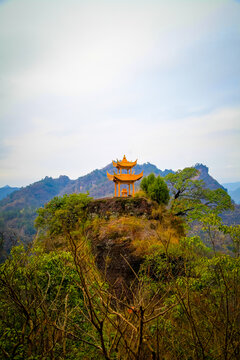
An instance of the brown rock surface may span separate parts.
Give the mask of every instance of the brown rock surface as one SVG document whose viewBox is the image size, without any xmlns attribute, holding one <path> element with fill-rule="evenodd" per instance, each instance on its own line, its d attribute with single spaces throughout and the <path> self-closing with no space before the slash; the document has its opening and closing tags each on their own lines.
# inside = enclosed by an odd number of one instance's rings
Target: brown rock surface
<svg viewBox="0 0 240 360">
<path fill-rule="evenodd" d="M 136 198 L 128 197 L 126 198 L 116 197 L 113 198 L 104 198 L 95 200 L 89 203 L 87 210 L 90 216 L 93 218 L 97 216 L 108 218 L 111 216 L 132 215 L 137 216 L 137 217 L 141 216 L 149 218 L 151 215 L 153 207 L 154 209 L 157 205 L 145 198 L 141 198 L 135 197 Z"/>
</svg>

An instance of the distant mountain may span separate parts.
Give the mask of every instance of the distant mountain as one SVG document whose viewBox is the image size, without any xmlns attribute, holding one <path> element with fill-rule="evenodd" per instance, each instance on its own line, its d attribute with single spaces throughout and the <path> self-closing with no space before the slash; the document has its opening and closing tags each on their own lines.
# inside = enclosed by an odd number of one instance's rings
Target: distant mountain
<svg viewBox="0 0 240 360">
<path fill-rule="evenodd" d="M 86 175 L 82 176 L 75 180 L 71 180 L 67 176 L 61 175 L 57 180 L 50 177 L 46 177 L 41 180 L 10 194 L 5 198 L 0 201 L 0 211 L 21 210 L 24 208 L 37 208 L 43 205 L 55 196 L 61 196 L 65 194 L 84 192 L 83 193 L 89 192 L 90 196 L 97 198 L 112 196 L 114 192 L 114 184 L 107 179 L 106 172 L 113 173 L 114 168 L 113 168 L 112 164 L 108 164 L 107 166 L 101 169 L 97 169 Z M 196 164 L 195 167 L 200 173 L 198 178 L 203 180 L 208 188 L 212 189 L 223 188 L 214 178 L 210 176 L 208 167 L 202 164 Z M 157 175 L 165 176 L 174 170 L 166 169 L 163 171 L 159 169 L 154 165 L 150 163 L 146 163 L 141 165 L 137 165 L 133 170 L 137 173 L 144 171 L 144 176 L 148 176 L 151 172 Z M 135 185 L 139 186 L 139 182 Z"/>
<path fill-rule="evenodd" d="M 86 175 L 82 176 L 75 180 L 71 180 L 66 176 L 61 175 L 59 178 L 55 179 L 47 177 L 26 187 L 21 188 L 19 191 L 11 194 L 1 201 L 0 202 L 0 211 L 8 211 L 12 209 L 16 210 L 20 210 L 24 208 L 37 208 L 43 205 L 55 196 L 61 196 L 65 194 L 84 192 L 83 193 L 89 192 L 90 196 L 96 198 L 112 196 L 114 192 L 114 184 L 108 180 L 106 174 L 107 171 L 113 174 L 113 167 L 111 163 L 102 169 L 97 169 Z M 153 172 L 154 174 L 164 176 L 170 172 L 174 172 L 171 170 L 166 170 L 162 171 L 152 164 L 148 163 L 141 165 L 137 165 L 135 168 L 135 173 L 143 171 L 145 176 L 146 176 Z"/>
<path fill-rule="evenodd" d="M 11 187 L 7 185 L 1 188 L 0 189 L 0 200 L 6 197 L 13 192 L 17 190 L 19 190 L 19 188 L 17 187 Z"/>
<path fill-rule="evenodd" d="M 66 176 L 60 176 L 57 180 L 50 177 L 46 177 L 43 179 L 28 186 L 24 187 L 17 191 L 10 194 L 5 198 L 0 201 L 0 211 L 8 211 L 12 209 L 17 210 L 21 210 L 24 208 L 37 208 L 47 202 L 52 198 L 60 193 L 62 189 L 68 185 L 72 181 Z"/>
<path fill-rule="evenodd" d="M 229 194 L 236 204 L 240 204 L 240 182 L 233 182 L 231 183 L 226 183 L 222 185 L 227 189 L 227 190 Z"/>
<path fill-rule="evenodd" d="M 55 196 L 61 196 L 65 194 L 87 192 L 94 198 L 99 198 L 113 196 L 114 192 L 114 184 L 107 179 L 106 172 L 114 173 L 112 164 L 108 164 L 107 166 L 101 169 L 97 169 L 86 175 L 74 180 L 69 179 L 68 177 L 63 175 L 56 179 L 47 177 L 26 187 L 21 188 L 17 191 L 13 192 L 0 201 L 0 254 L 7 253 L 16 239 L 20 239 L 25 242 L 30 242 L 36 232 L 33 225 L 36 215 L 36 209 L 42 206 L 49 201 Z M 199 172 L 198 178 L 204 181 L 206 187 L 212 189 L 223 188 L 209 173 L 208 167 L 202 164 L 194 165 Z M 164 172 L 151 163 L 146 163 L 141 165 L 137 165 L 133 170 L 137 173 L 144 171 L 144 176 L 154 173 L 156 175 L 164 176 L 173 171 L 165 168 Z M 137 187 L 139 186 L 139 181 Z"/>
<path fill-rule="evenodd" d="M 234 191 L 239 188 L 240 188 L 240 182 L 233 182 L 229 183 L 227 183 L 221 184 L 229 191 Z"/>
<path fill-rule="evenodd" d="M 235 190 L 233 191 L 228 191 L 229 194 L 236 204 L 240 204 L 240 187 Z"/>
<path fill-rule="evenodd" d="M 211 189 L 209 190 L 214 190 L 220 188 L 224 189 L 226 191 L 228 190 L 223 186 L 209 174 L 209 168 L 202 164 L 198 163 L 194 166 L 200 173 L 198 177 L 198 178 L 204 181 L 205 185 L 205 187 Z"/>
</svg>

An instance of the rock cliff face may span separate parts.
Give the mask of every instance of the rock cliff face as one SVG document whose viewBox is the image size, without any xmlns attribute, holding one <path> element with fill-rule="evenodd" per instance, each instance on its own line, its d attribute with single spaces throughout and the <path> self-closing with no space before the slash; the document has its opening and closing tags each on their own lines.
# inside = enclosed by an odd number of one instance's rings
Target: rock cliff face
<svg viewBox="0 0 240 360">
<path fill-rule="evenodd" d="M 98 267 L 105 276 L 113 291 L 119 296 L 129 296 L 129 285 L 134 281 L 145 256 L 166 245 L 167 242 L 173 243 L 177 243 L 184 232 L 181 220 L 170 215 L 166 214 L 166 210 L 159 209 L 157 205 L 144 198 L 111 198 L 91 201 L 87 209 L 90 220 L 90 224 L 87 231 L 88 238 L 90 239 L 95 260 Z"/>
</svg>

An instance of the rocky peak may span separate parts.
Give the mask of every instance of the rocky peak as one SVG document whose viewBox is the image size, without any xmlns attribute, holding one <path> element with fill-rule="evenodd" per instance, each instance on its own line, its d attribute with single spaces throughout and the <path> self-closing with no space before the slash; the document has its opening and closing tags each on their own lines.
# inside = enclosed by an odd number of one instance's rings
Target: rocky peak
<svg viewBox="0 0 240 360">
<path fill-rule="evenodd" d="M 202 173 L 208 174 L 209 172 L 209 168 L 205 165 L 204 165 L 201 163 L 196 163 L 194 167 Z"/>
<path fill-rule="evenodd" d="M 203 180 L 205 184 L 205 187 L 210 189 L 211 190 L 215 190 L 219 188 L 226 190 L 223 186 L 218 183 L 209 173 L 209 169 L 207 166 L 200 163 L 198 163 L 194 166 L 199 172 L 198 179 L 201 180 Z"/>
</svg>

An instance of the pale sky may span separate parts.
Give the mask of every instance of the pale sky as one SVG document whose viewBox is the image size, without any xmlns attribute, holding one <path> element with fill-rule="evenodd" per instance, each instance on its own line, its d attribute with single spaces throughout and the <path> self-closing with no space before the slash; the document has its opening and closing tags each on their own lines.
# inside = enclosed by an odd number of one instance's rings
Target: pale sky
<svg viewBox="0 0 240 360">
<path fill-rule="evenodd" d="M 240 1 L 233 0 L 24 0 L 0 0 L 0 185 L 24 186 L 47 176 L 57 177 L 62 174 L 74 179 L 95 169 L 105 167 L 112 159 L 121 158 L 125 154 L 132 161 L 137 158 L 139 163 L 151 162 L 161 169 L 170 168 L 175 170 L 201 162 L 210 168 L 210 173 L 220 182 L 240 181 Z"/>
</svg>

